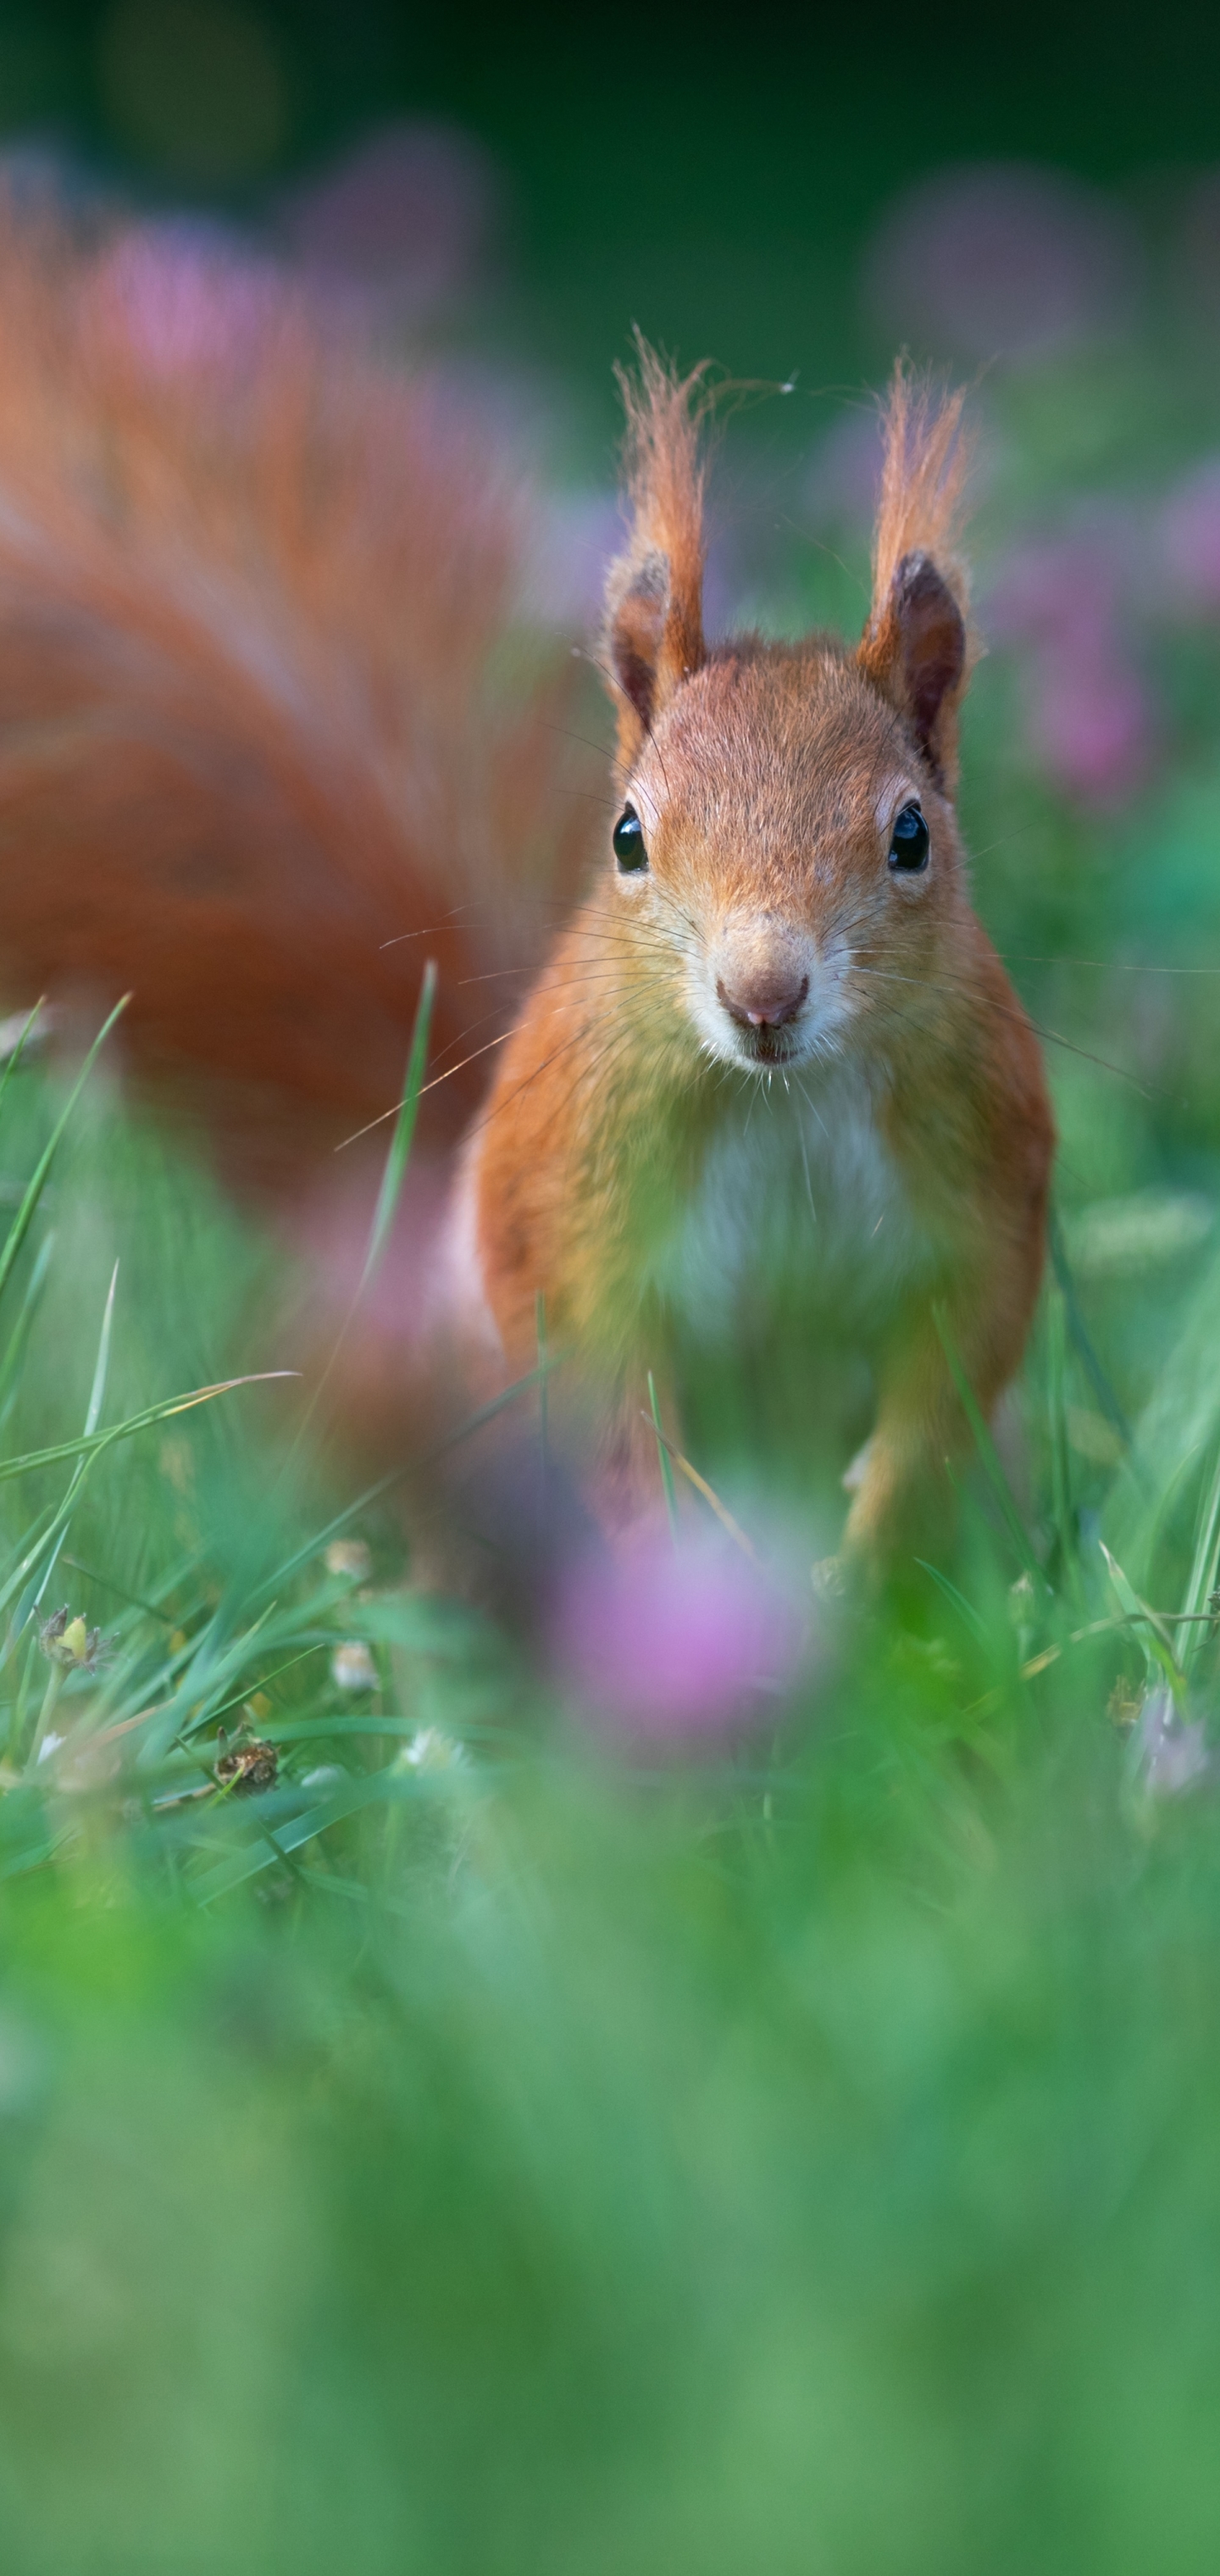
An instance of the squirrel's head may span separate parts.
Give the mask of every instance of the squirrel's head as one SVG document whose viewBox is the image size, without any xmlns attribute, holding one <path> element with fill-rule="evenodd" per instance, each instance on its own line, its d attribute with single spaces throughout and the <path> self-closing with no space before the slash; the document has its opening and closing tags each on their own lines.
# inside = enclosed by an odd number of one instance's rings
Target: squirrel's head
<svg viewBox="0 0 1220 2576">
<path fill-rule="evenodd" d="M 603 664 L 618 713 L 617 781 L 622 800 L 609 856 L 622 913 L 645 931 L 644 952 L 681 1002 L 705 1053 L 744 1067 L 773 1067 L 835 1053 L 879 1023 L 907 1023 L 937 993 L 937 947 L 966 900 L 953 808 L 958 711 L 971 659 L 962 569 L 951 547 L 964 470 L 957 396 L 938 407 L 898 368 L 888 404 L 885 472 L 875 540 L 873 603 L 862 641 L 853 649 L 826 635 L 774 646 L 751 634 L 709 649 L 702 628 L 701 373 L 678 382 L 642 343 L 640 383 L 625 385 L 630 431 L 631 538 L 608 576 Z"/>
</svg>

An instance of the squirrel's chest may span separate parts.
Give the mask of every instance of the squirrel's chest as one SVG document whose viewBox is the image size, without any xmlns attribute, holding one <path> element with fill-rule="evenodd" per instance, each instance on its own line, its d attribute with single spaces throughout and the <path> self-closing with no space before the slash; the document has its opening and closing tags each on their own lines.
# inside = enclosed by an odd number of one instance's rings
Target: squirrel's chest
<svg viewBox="0 0 1220 2576">
<path fill-rule="evenodd" d="M 899 1167 L 877 1122 L 868 1085 L 849 1068 L 813 1076 L 805 1069 L 799 1086 L 778 1076 L 746 1093 L 709 1144 L 694 1190 L 673 1217 L 654 1268 L 655 1284 L 697 1333 L 714 1336 L 731 1327 L 741 1314 L 792 1292 L 817 1304 L 852 1300 L 862 1326 L 881 1321 L 898 1294 L 931 1264 L 930 1244 L 912 1210 Z"/>
</svg>

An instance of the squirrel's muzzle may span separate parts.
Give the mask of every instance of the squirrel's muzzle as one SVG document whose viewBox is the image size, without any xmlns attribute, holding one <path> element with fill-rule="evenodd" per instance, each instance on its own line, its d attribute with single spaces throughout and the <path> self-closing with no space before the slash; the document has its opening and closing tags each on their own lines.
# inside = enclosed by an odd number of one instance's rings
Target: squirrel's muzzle
<svg viewBox="0 0 1220 2576">
<path fill-rule="evenodd" d="M 807 973 L 783 972 L 765 969 L 751 974 L 738 974 L 729 979 L 719 975 L 716 984 L 717 998 L 730 1017 L 743 1029 L 761 1030 L 783 1027 L 796 1018 L 809 994 L 809 977 Z"/>
<path fill-rule="evenodd" d="M 780 916 L 763 912 L 730 914 L 713 932 L 693 993 L 695 1019 L 713 1054 L 731 1062 L 779 1064 L 805 1052 L 811 993 L 816 993 L 820 981 L 818 955 L 812 936 Z"/>
</svg>

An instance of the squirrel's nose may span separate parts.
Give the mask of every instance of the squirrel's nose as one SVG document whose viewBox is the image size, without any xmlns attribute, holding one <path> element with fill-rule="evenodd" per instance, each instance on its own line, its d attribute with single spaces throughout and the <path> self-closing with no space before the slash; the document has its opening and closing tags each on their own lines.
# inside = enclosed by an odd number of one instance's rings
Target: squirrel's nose
<svg viewBox="0 0 1220 2576">
<path fill-rule="evenodd" d="M 756 1029 L 780 1027 L 795 1019 L 809 994 L 809 978 L 807 973 L 798 978 L 772 971 L 751 976 L 736 976 L 731 986 L 718 977 L 716 988 L 718 999 L 733 1020 L 742 1026 Z"/>
</svg>

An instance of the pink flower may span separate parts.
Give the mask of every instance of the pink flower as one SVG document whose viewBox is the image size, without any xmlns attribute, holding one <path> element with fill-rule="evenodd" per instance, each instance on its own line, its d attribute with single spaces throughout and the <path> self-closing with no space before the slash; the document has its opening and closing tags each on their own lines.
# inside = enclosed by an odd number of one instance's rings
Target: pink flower
<svg viewBox="0 0 1220 2576">
<path fill-rule="evenodd" d="M 94 328 L 127 346 L 152 375 L 166 379 L 207 372 L 239 373 L 253 362 L 282 312 L 282 295 L 268 266 L 236 254 L 204 226 L 184 224 L 143 227 L 123 235 L 100 268 L 93 304 Z"/>
<path fill-rule="evenodd" d="M 1018 544 L 996 581 L 985 615 L 995 640 L 1026 647 L 1025 686 L 1029 745 L 1040 768 L 1055 785 L 1083 802 L 1107 806 L 1135 788 L 1148 766 L 1156 730 L 1153 700 L 1128 648 L 1141 560 L 1137 534 L 1125 513 L 1114 512 L 1057 536 Z"/>
<path fill-rule="evenodd" d="M 1139 257 L 1135 235 L 1119 209 L 1089 187 L 1054 172 L 1016 163 L 994 163 L 949 170 L 918 185 L 885 217 L 870 257 L 867 280 L 870 301 L 890 336 L 908 335 L 933 352 L 961 351 L 980 356 L 1036 352 L 1073 343 L 1112 322 L 1122 310 Z"/>
<path fill-rule="evenodd" d="M 577 631 L 594 626 L 600 604 L 607 560 L 619 551 L 622 541 L 621 519 L 615 495 L 595 490 L 570 493 L 553 498 L 540 521 L 536 542 L 530 553 L 527 585 L 523 604 L 526 614 L 547 625 Z"/>
<path fill-rule="evenodd" d="M 792 1603 L 763 1570 L 718 1537 L 684 1541 L 675 1549 L 662 1526 L 643 1535 L 623 1556 L 588 1558 L 568 1576 L 554 1625 L 556 1663 L 573 1696 L 591 1717 L 631 1738 L 670 1745 L 720 1739 L 746 1720 L 793 1676 L 804 1641 Z"/>
<path fill-rule="evenodd" d="M 493 168 L 476 140 L 455 128 L 422 122 L 391 125 L 367 137 L 347 159 L 294 193 L 285 206 L 284 228 L 290 247 L 306 269 L 330 285 L 364 293 L 414 316 L 433 310 L 469 287 L 478 270 L 493 224 L 497 192 Z"/>
<path fill-rule="evenodd" d="M 1110 512 L 1103 522 L 1092 515 L 1086 524 L 1040 538 L 1025 533 L 1018 541 L 994 579 L 985 609 L 989 633 L 999 640 L 1034 640 L 1062 645 L 1070 641 L 1092 653 L 1109 642 L 1118 626 L 1121 597 L 1129 582 L 1134 534 L 1125 516 Z"/>
<path fill-rule="evenodd" d="M 1173 598 L 1190 609 L 1213 610 L 1220 608 L 1220 458 L 1212 457 L 1190 471 L 1167 497 L 1160 514 L 1159 533 L 1164 569 Z"/>
<path fill-rule="evenodd" d="M 1029 719 L 1031 747 L 1052 781 L 1083 802 L 1109 805 L 1134 788 L 1145 772 L 1152 744 L 1152 709 L 1141 677 L 1116 654 L 1045 653 L 1036 665 L 1030 697 Z"/>
</svg>

